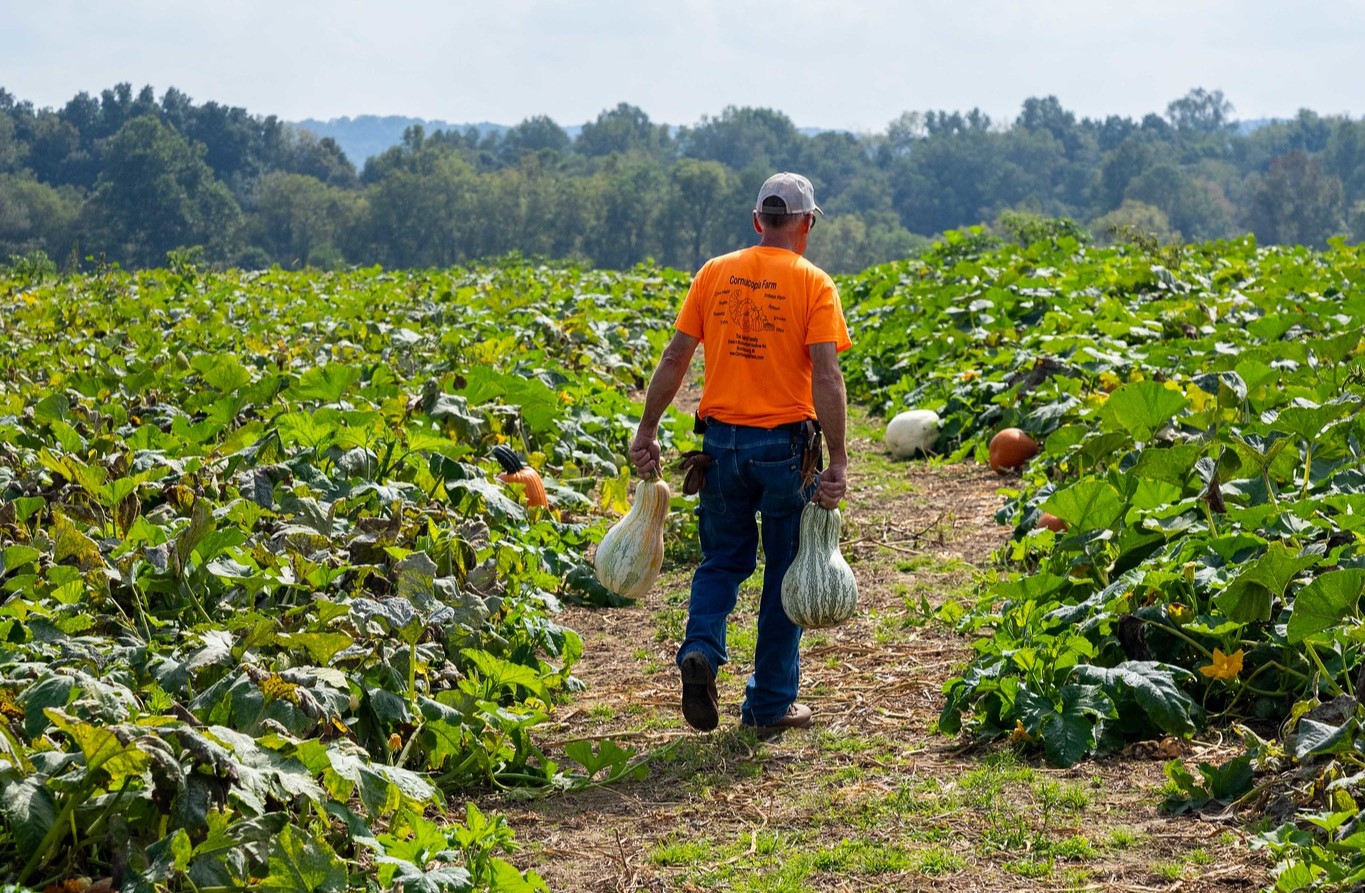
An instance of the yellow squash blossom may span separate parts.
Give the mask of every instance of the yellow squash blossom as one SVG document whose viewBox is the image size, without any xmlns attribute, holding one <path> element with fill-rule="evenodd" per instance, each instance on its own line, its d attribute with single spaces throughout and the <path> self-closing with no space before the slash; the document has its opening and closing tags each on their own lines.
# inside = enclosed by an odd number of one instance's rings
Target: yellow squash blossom
<svg viewBox="0 0 1365 893">
<path fill-rule="evenodd" d="M 1225 655 L 1220 649 L 1214 648 L 1212 656 L 1212 663 L 1207 666 L 1200 667 L 1199 671 L 1208 678 L 1227 681 L 1237 677 L 1241 672 L 1243 665 L 1243 649 L 1239 649 L 1230 655 Z"/>
</svg>

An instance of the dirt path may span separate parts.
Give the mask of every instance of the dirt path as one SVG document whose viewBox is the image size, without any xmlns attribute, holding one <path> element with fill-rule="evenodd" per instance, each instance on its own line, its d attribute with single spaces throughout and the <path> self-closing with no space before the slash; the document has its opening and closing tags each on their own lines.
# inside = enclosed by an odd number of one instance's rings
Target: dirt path
<svg viewBox="0 0 1365 893">
<path fill-rule="evenodd" d="M 540 872 L 554 891 L 1250 890 L 1267 883 L 1266 865 L 1233 828 L 1159 813 L 1163 761 L 1174 754 L 1197 759 L 1214 745 L 1172 742 L 1146 758 L 1138 754 L 1056 770 L 1003 746 L 963 752 L 960 741 L 933 732 L 943 685 L 970 657 L 970 643 L 935 614 L 971 597 L 974 581 L 993 570 L 993 553 L 1008 535 L 994 520 L 1001 480 L 981 467 L 896 463 L 884 456 L 874 428 L 864 423 L 850 450 L 860 460 L 853 472 L 842 547 L 860 582 L 860 616 L 835 630 L 809 633 L 803 643 L 802 699 L 815 709 L 815 728 L 761 742 L 738 728 L 738 707 L 751 658 L 758 575 L 743 588 L 731 631 L 732 661 L 721 673 L 722 727 L 709 735 L 693 732 L 681 722 L 673 657 L 682 628 L 691 567 L 675 569 L 636 608 L 608 610 L 568 608 L 561 619 L 585 638 L 585 656 L 576 673 L 588 686 L 578 700 L 557 709 L 552 745 L 583 737 L 609 737 L 653 756 L 645 779 L 524 803 L 500 798 L 486 804 L 506 815 L 522 848 L 515 861 Z"/>
</svg>

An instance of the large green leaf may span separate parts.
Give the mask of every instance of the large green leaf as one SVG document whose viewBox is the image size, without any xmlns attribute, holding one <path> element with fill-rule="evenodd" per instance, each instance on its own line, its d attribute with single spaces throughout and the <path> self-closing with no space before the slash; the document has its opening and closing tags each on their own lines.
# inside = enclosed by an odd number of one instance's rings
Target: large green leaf
<svg viewBox="0 0 1365 893">
<path fill-rule="evenodd" d="M 532 431 L 552 431 L 561 404 L 558 393 L 538 380 L 524 376 L 499 372 L 487 365 L 468 370 L 464 392 L 470 404 L 475 406 L 492 401 L 520 407 L 523 418 Z"/>
<path fill-rule="evenodd" d="M 51 673 L 25 688 L 19 696 L 18 701 L 25 711 L 24 732 L 31 739 L 35 739 L 52 724 L 47 712 L 48 708 L 64 708 L 81 693 L 76 678 L 64 673 Z"/>
<path fill-rule="evenodd" d="M 1300 573 L 1318 562 L 1318 557 L 1312 555 L 1300 556 L 1292 549 L 1281 543 L 1272 543 L 1264 554 L 1242 570 L 1224 591 L 1215 596 L 1215 604 L 1231 619 L 1241 623 L 1270 620 L 1273 599 L 1282 598 L 1290 582 Z"/>
<path fill-rule="evenodd" d="M 1094 746 L 1094 724 L 1092 720 L 1078 711 L 1069 710 L 1064 712 L 1053 712 L 1045 718 L 1039 729 L 1047 756 L 1053 764 L 1062 767 L 1070 767 L 1086 756 Z"/>
<path fill-rule="evenodd" d="M 1298 643 L 1308 636 L 1336 625 L 1351 613 L 1358 611 L 1361 596 L 1365 589 L 1365 569 L 1350 568 L 1324 573 L 1296 593 L 1287 629 L 1287 638 L 1292 643 Z"/>
<path fill-rule="evenodd" d="M 353 792 L 373 815 L 387 814 L 401 807 L 419 811 L 438 797 L 438 791 L 422 776 L 407 769 L 371 762 L 363 750 L 345 740 L 331 743 L 325 751 L 331 771 L 350 785 Z"/>
<path fill-rule="evenodd" d="M 1137 442 L 1149 441 L 1153 434 L 1165 426 L 1187 405 L 1188 401 L 1180 391 L 1152 381 L 1138 381 L 1123 385 L 1112 393 L 1105 405 L 1104 416 L 1129 432 Z"/>
<path fill-rule="evenodd" d="M 333 362 L 310 369 L 301 376 L 296 384 L 288 390 L 289 395 L 298 401 L 314 401 L 327 404 L 338 402 L 362 376 L 362 371 L 358 366 Z"/>
<path fill-rule="evenodd" d="M 396 883 L 405 893 L 458 893 L 473 889 L 473 882 L 470 874 L 464 867 L 442 863 L 426 868 L 409 861 L 380 855 L 375 861 L 381 868 L 381 882 L 388 884 Z"/>
<path fill-rule="evenodd" d="M 445 485 L 447 492 L 453 501 L 458 502 L 467 494 L 475 500 L 474 505 L 482 504 L 493 517 L 500 520 L 525 518 L 525 513 L 521 506 L 510 499 L 502 488 L 490 481 L 480 478 L 463 480 L 448 480 Z"/>
<path fill-rule="evenodd" d="M 532 668 L 505 660 L 487 652 L 474 649 L 463 649 L 462 654 L 478 672 L 483 679 L 499 688 L 509 689 L 519 685 L 540 698 L 548 700 L 548 694 L 545 689 L 540 674 Z"/>
<path fill-rule="evenodd" d="M 1207 446 L 1199 443 L 1186 443 L 1164 447 L 1156 446 L 1148 446 L 1142 449 L 1132 473 L 1139 478 L 1160 481 L 1179 486 L 1188 478 L 1195 467 L 1196 463 L 1207 450 Z"/>
<path fill-rule="evenodd" d="M 1078 531 L 1111 528 L 1124 513 L 1126 506 L 1119 492 L 1110 484 L 1101 480 L 1087 478 L 1053 494 L 1041 505 L 1041 510 L 1055 515 L 1068 523 L 1073 529 Z"/>
<path fill-rule="evenodd" d="M 1191 734 L 1196 728 L 1194 717 L 1197 708 L 1190 697 L 1183 691 L 1176 677 L 1191 677 L 1191 673 L 1181 668 L 1153 661 L 1126 661 L 1112 668 L 1084 665 L 1075 668 L 1075 678 L 1079 682 L 1102 686 L 1113 697 L 1128 692 L 1157 727 L 1166 732 L 1181 734 Z"/>
<path fill-rule="evenodd" d="M 14 768 L 0 766 L 0 815 L 4 816 L 6 824 L 21 852 L 31 853 L 36 851 L 56 820 L 57 812 L 51 791 L 46 787 L 47 777 L 39 775 L 25 777 Z"/>
<path fill-rule="evenodd" d="M 1333 422 L 1347 414 L 1355 411 L 1358 406 L 1358 401 L 1321 404 L 1300 403 L 1280 411 L 1269 422 L 1272 429 L 1293 434 L 1307 441 L 1313 441 Z"/>
<path fill-rule="evenodd" d="M 495 857 L 490 860 L 492 879 L 491 889 L 503 893 L 548 893 L 549 888 L 535 872 L 529 871 L 524 874 L 505 860 Z"/>
<path fill-rule="evenodd" d="M 63 393 L 53 393 L 43 398 L 33 408 L 33 418 L 36 423 L 42 424 L 65 419 L 70 409 L 70 399 Z"/>
<path fill-rule="evenodd" d="M 192 367 L 201 373 L 205 382 L 216 389 L 225 393 L 231 393 L 252 381 L 252 375 L 234 354 L 200 354 L 191 361 Z"/>
</svg>

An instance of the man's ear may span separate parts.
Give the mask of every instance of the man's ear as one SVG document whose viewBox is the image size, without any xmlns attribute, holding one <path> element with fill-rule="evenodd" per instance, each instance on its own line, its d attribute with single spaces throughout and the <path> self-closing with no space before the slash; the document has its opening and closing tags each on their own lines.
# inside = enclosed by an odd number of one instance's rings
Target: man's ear
<svg viewBox="0 0 1365 893">
<path fill-rule="evenodd" d="M 759 220 L 758 212 L 752 212 L 752 224 L 755 232 L 761 235 L 763 230 Z"/>
</svg>

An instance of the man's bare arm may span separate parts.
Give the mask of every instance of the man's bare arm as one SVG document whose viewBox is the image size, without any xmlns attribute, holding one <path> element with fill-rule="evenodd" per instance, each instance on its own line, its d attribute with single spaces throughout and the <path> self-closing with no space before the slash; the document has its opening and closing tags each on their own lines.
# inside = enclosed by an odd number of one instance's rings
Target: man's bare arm
<svg viewBox="0 0 1365 893">
<path fill-rule="evenodd" d="M 640 474 L 646 476 L 655 471 L 661 471 L 661 451 L 657 438 L 658 424 L 683 383 L 699 340 L 682 332 L 676 332 L 665 349 L 648 386 L 642 418 L 630 448 L 629 458 Z"/>
<path fill-rule="evenodd" d="M 835 343 L 827 342 L 810 346 L 812 365 L 812 400 L 829 454 L 828 466 L 822 474 L 817 499 L 828 508 L 834 508 L 846 493 L 848 458 L 846 444 L 846 392 Z"/>
</svg>

